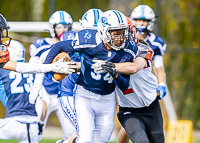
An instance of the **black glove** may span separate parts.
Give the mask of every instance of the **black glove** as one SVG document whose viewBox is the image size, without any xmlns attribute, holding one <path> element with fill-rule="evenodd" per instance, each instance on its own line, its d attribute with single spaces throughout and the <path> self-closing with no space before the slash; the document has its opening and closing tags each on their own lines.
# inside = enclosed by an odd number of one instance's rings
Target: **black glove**
<svg viewBox="0 0 200 143">
<path fill-rule="evenodd" d="M 43 128 L 44 124 L 38 123 L 38 131 L 39 129 L 38 135 L 42 135 L 43 133 Z"/>
<path fill-rule="evenodd" d="M 101 65 L 102 68 L 106 70 L 106 71 L 110 73 L 111 76 L 115 78 L 117 75 L 117 71 L 115 67 L 115 64 L 111 62 L 106 62 L 106 63 Z"/>
</svg>

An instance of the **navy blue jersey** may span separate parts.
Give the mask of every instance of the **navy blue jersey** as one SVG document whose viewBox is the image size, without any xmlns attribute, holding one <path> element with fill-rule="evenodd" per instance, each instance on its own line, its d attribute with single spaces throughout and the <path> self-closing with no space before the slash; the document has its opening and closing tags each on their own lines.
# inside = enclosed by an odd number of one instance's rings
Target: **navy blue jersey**
<svg viewBox="0 0 200 143">
<path fill-rule="evenodd" d="M 163 56 L 166 50 L 166 45 L 161 38 L 157 36 L 153 33 L 149 33 L 149 35 L 145 38 L 145 42 L 147 42 L 154 52 L 154 56 L 159 55 Z"/>
<path fill-rule="evenodd" d="M 21 115 L 26 115 L 37 116 L 35 109 L 35 105 L 29 103 L 29 95 L 31 88 L 33 84 L 33 74 L 22 74 L 17 72 L 1 69 L 0 70 L 0 99 L 6 110 L 6 117 L 9 117 Z"/>
<path fill-rule="evenodd" d="M 95 64 L 91 61 L 94 60 L 99 60 L 110 61 L 114 63 L 126 62 L 130 61 L 132 62 L 137 52 L 137 46 L 132 41 L 129 45 L 128 49 L 122 49 L 118 51 L 111 50 L 111 51 L 106 50 L 106 49 L 96 30 L 82 30 L 77 33 L 76 36 L 72 42 L 68 41 L 65 41 L 59 42 L 52 47 L 46 59 L 45 63 L 51 63 L 53 59 L 58 53 L 63 52 L 79 52 L 81 59 L 81 73 L 76 83 L 82 86 L 86 89 L 90 91 L 98 94 L 103 95 L 109 94 L 114 91 L 115 87 L 115 84 L 112 77 L 111 76 L 108 72 L 104 73 L 95 73 L 92 65 Z M 124 75 L 120 75 L 118 80 L 114 81 L 116 82 L 120 81 L 117 85 L 125 89 L 120 89 L 125 91 L 126 85 L 128 89 L 129 77 L 130 76 Z"/>
<path fill-rule="evenodd" d="M 75 37 L 76 32 L 74 31 L 68 31 L 66 32 L 61 36 L 60 41 L 73 40 Z"/>
<path fill-rule="evenodd" d="M 65 96 L 73 96 L 73 91 L 76 83 L 79 76 L 80 75 L 73 73 L 75 74 L 70 74 L 61 81 L 60 82 L 58 88 L 59 92 L 58 93 L 58 97 Z"/>
</svg>

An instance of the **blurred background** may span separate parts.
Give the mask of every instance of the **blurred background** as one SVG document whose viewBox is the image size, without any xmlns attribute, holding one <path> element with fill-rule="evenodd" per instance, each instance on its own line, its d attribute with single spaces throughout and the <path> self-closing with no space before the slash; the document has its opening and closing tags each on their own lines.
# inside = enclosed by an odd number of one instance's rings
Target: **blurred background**
<svg viewBox="0 0 200 143">
<path fill-rule="evenodd" d="M 64 10 L 70 14 L 76 23 L 89 8 L 98 8 L 104 11 L 111 9 L 116 9 L 122 12 L 127 16 L 130 16 L 132 9 L 141 4 L 146 4 L 152 7 L 158 17 L 155 22 L 154 31 L 157 35 L 161 37 L 167 45 L 167 49 L 164 58 L 167 84 L 175 109 L 178 119 L 183 120 L 191 120 L 195 130 L 200 130 L 200 55 L 200 4 L 200 0 L 0 0 L 0 12 L 8 21 L 23 22 L 32 22 L 34 21 L 47 22 L 51 14 L 58 10 Z M 49 31 L 44 31 L 42 32 L 10 32 L 10 34 L 13 38 L 22 42 L 26 48 L 26 62 L 29 58 L 29 47 L 32 42 L 41 37 L 50 37 Z M 56 126 L 60 126 L 53 113 L 48 121 L 48 125 Z M 6 115 L 3 107 L 1 104 L 0 109 L 0 117 L 2 118 Z"/>
</svg>

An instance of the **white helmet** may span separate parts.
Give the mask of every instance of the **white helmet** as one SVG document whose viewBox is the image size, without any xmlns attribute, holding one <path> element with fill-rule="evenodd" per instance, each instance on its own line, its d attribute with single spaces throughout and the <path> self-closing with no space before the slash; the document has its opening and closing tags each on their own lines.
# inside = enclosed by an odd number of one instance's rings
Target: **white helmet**
<svg viewBox="0 0 200 143">
<path fill-rule="evenodd" d="M 58 37 L 58 35 L 56 34 L 54 29 L 57 24 L 62 24 L 68 27 L 65 27 L 69 29 L 67 30 L 71 30 L 72 28 L 73 21 L 72 18 L 69 13 L 66 12 L 62 10 L 58 10 L 60 11 L 57 11 L 51 15 L 49 19 L 50 29 L 50 33 L 52 37 Z"/>
<path fill-rule="evenodd" d="M 25 62 L 25 49 L 24 45 L 20 42 L 15 40 L 11 40 L 9 47 L 8 46 L 9 56 L 10 60 L 13 60 L 19 62 Z"/>
<path fill-rule="evenodd" d="M 100 9 L 92 8 L 94 9 L 90 9 L 86 12 L 84 14 L 81 19 L 82 20 L 79 20 L 80 23 L 82 27 L 82 29 L 95 29 L 97 28 L 97 24 L 99 19 L 103 13 Z"/>
<path fill-rule="evenodd" d="M 117 10 L 109 10 L 105 12 L 104 12 L 98 22 L 98 27 L 97 29 L 100 35 L 100 37 L 104 43 L 105 43 L 113 49 L 115 50 L 119 50 L 125 47 L 125 45 L 128 40 L 127 41 L 128 35 L 128 25 L 127 20 L 125 15 Z M 121 46 L 117 46 L 113 44 L 113 41 L 111 37 L 110 31 L 115 30 L 121 30 L 119 29 L 123 29 L 125 30 L 125 34 L 124 36 L 126 37 L 123 44 Z"/>
<path fill-rule="evenodd" d="M 140 19 L 149 20 L 148 25 L 149 26 L 145 27 L 147 30 L 151 31 L 153 30 L 154 22 L 156 18 L 154 17 L 156 17 L 154 12 L 152 8 L 147 5 L 140 5 L 135 8 L 133 10 L 130 17 L 133 21 L 135 25 L 136 20 L 135 22 L 136 19 Z M 139 28 L 141 27 L 136 27 Z"/>
</svg>

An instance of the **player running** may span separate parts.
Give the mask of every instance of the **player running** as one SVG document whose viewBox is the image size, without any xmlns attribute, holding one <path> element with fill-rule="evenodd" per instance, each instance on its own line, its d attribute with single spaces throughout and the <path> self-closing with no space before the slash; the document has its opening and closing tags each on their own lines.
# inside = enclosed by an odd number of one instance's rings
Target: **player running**
<svg viewBox="0 0 200 143">
<path fill-rule="evenodd" d="M 35 106 L 29 103 L 28 98 L 31 88 L 32 87 L 34 78 L 33 79 L 33 74 L 23 74 L 13 71 L 2 69 L 0 69 L 0 99 L 2 103 L 6 110 L 6 118 L 2 119 L 0 119 L 0 139 L 6 140 L 17 139 L 19 143 L 38 143 L 38 136 L 37 115 L 35 110 Z M 24 46 L 20 42 L 13 40 L 12 40 L 8 48 L 10 55 L 10 60 L 12 60 L 18 62 L 25 62 L 25 50 Z"/>
<path fill-rule="evenodd" d="M 67 139 L 75 130 L 74 126 L 67 120 L 61 110 L 62 110 L 58 103 L 57 95 L 58 93 L 58 84 L 60 83 L 52 81 L 48 77 L 48 75 L 42 74 L 36 74 L 36 75 L 33 88 L 29 96 L 29 102 L 36 105 L 36 110 L 38 115 L 39 121 L 38 126 L 39 124 L 39 140 L 43 139 L 42 138 L 43 130 L 45 130 L 48 118 L 50 114 L 54 111 L 55 111 L 63 132 L 64 139 Z M 44 38 L 36 40 L 30 47 L 30 56 L 31 54 L 30 62 L 33 63 L 38 63 L 42 64 L 45 60 L 48 53 L 52 45 L 60 41 L 61 36 L 67 37 L 66 38 L 66 40 L 72 40 L 76 32 L 72 31 L 71 32 L 73 22 L 72 18 L 67 12 L 63 11 L 59 10 L 61 11 L 57 11 L 51 15 L 49 19 L 50 28 L 50 33 L 52 37 L 53 38 Z M 68 33 L 68 35 L 63 35 L 64 31 Z M 41 98 L 37 98 L 39 96 Z"/>
<path fill-rule="evenodd" d="M 69 119 L 76 129 L 78 129 L 78 125 L 76 120 L 74 104 L 74 93 L 73 91 L 76 83 L 79 76 L 79 74 L 73 73 L 75 74 L 70 74 L 65 78 L 61 81 L 60 81 L 58 89 L 59 91 L 58 98 L 63 111 L 64 115 Z M 97 24 L 98 20 L 101 16 L 103 13 L 100 9 L 92 8 L 94 9 L 89 9 L 88 11 L 84 13 L 80 21 L 83 30 L 84 29 L 92 29 L 96 30 L 97 28 Z M 74 52 L 76 53 L 69 53 L 71 60 L 78 62 L 80 62 L 80 57 L 78 52 Z M 69 34 L 70 33 L 66 32 L 61 36 L 63 37 L 62 41 L 68 40 Z M 55 143 L 68 143 L 68 140 L 70 143 L 70 139 L 66 140 L 59 140 Z M 76 138 L 76 134 L 73 134 L 74 135 L 70 137 L 72 138 Z"/>
<path fill-rule="evenodd" d="M 79 128 L 77 142 L 80 143 L 86 142 L 90 143 L 95 142 L 108 142 L 112 133 L 114 127 L 115 99 L 115 84 L 123 91 L 127 90 L 129 83 L 129 76 L 118 74 L 113 74 L 108 72 L 102 73 L 96 73 L 94 70 L 96 63 L 93 63 L 94 60 L 103 60 L 110 61 L 118 63 L 119 62 L 133 61 L 136 56 L 142 57 L 147 54 L 148 51 L 144 50 L 140 51 L 137 47 L 132 40 L 128 39 L 129 38 L 127 21 L 125 15 L 120 12 L 116 10 L 109 10 L 103 14 L 98 22 L 98 32 L 95 30 L 83 30 L 77 33 L 75 39 L 71 42 L 66 41 L 60 42 L 54 45 L 50 51 L 45 62 L 46 63 L 50 63 L 57 54 L 64 51 L 67 52 L 80 52 L 81 58 L 81 72 L 79 77 L 77 83 L 75 94 L 75 105 L 78 124 Z M 128 41 L 129 45 L 127 49 L 124 49 Z"/>
</svg>

